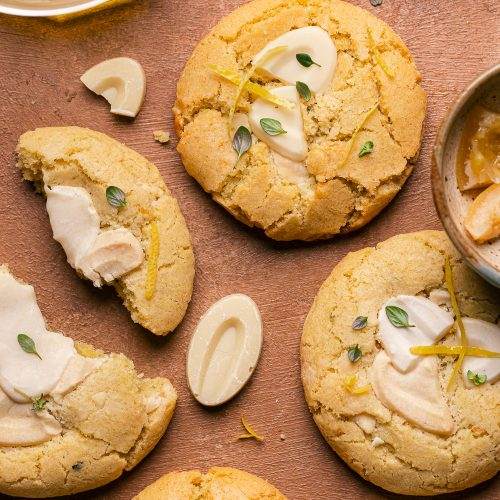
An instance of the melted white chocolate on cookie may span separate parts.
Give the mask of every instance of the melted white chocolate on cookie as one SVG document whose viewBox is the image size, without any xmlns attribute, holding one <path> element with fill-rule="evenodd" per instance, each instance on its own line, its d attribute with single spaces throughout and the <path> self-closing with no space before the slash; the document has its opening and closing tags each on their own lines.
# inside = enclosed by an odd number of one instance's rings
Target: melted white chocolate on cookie
<svg viewBox="0 0 500 500">
<path fill-rule="evenodd" d="M 308 149 L 303 126 L 299 97 L 295 86 L 286 86 L 284 87 L 279 87 L 269 90 L 272 94 L 282 97 L 293 103 L 294 107 L 290 109 L 275 106 L 271 103 L 262 99 L 257 99 L 251 106 L 249 116 L 249 120 L 253 133 L 272 150 L 289 159 L 296 162 L 301 162 L 306 158 Z M 264 130 L 261 123 L 261 119 L 270 119 L 279 121 L 284 132 L 277 135 L 271 135 Z"/>
<path fill-rule="evenodd" d="M 254 63 L 259 62 L 270 51 L 277 47 L 287 47 L 284 51 L 269 59 L 259 66 L 259 71 L 266 73 L 281 80 L 286 83 L 294 85 L 298 81 L 305 83 L 313 93 L 324 91 L 329 87 L 335 71 L 337 62 L 337 53 L 335 45 L 328 32 L 317 26 L 309 26 L 290 31 L 269 42 L 253 59 Z M 306 68 L 297 61 L 297 54 L 308 54 L 315 63 Z"/>
<path fill-rule="evenodd" d="M 432 345 L 449 332 L 454 322 L 452 315 L 425 297 L 405 295 L 400 295 L 387 301 L 380 310 L 378 315 L 379 325 L 378 336 L 393 365 L 401 372 L 407 372 L 414 368 L 422 358 L 411 353 L 410 348 L 416 345 Z M 387 317 L 386 306 L 396 306 L 404 310 L 408 315 L 410 324 L 415 326 L 404 328 L 394 326 Z"/>
<path fill-rule="evenodd" d="M 68 261 L 73 268 L 79 271 L 97 286 L 102 286 L 103 282 L 108 283 L 120 277 L 141 265 L 144 259 L 143 249 L 139 241 L 128 229 L 120 228 L 101 231 L 100 226 L 100 218 L 96 211 L 91 197 L 85 189 L 79 187 L 65 186 L 54 186 L 46 189 L 47 199 L 47 210 L 55 239 L 61 244 L 66 253 Z"/>
<path fill-rule="evenodd" d="M 395 368 L 385 351 L 380 351 L 375 358 L 371 374 L 373 388 L 378 399 L 387 407 L 393 410 L 410 422 L 427 431 L 442 435 L 451 435 L 454 430 L 454 422 L 452 416 L 445 400 L 438 376 L 438 362 L 435 356 L 424 357 L 414 369 L 407 373 L 402 373 Z"/>
<path fill-rule="evenodd" d="M 500 352 L 500 327 L 495 324 L 481 320 L 470 318 L 463 318 L 463 322 L 466 333 L 467 340 L 469 345 L 479 347 L 491 351 Z M 467 373 L 469 370 L 476 374 L 486 375 L 488 383 L 494 383 L 500 379 L 500 358 L 494 358 L 466 356 L 463 361 L 462 370 L 463 380 L 470 386 L 470 382 L 467 377 Z"/>
<path fill-rule="evenodd" d="M 43 396 L 61 397 L 72 389 L 102 363 L 104 358 L 84 358 L 76 352 L 73 340 L 58 333 L 48 331 L 41 313 L 38 307 L 33 287 L 18 282 L 4 267 L 0 267 L 0 345 L 0 446 L 26 446 L 46 441 L 61 432 L 61 425 L 45 410 L 35 412 L 32 408 L 32 401 Z M 18 334 L 25 334 L 32 340 L 38 354 L 27 352 L 20 346 Z"/>
</svg>

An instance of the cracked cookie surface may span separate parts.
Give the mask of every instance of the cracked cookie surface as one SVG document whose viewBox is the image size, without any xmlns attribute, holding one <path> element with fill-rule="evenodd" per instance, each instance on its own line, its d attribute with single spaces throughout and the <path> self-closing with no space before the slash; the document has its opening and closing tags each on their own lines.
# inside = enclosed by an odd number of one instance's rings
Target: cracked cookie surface
<svg viewBox="0 0 500 500">
<path fill-rule="evenodd" d="M 439 357 L 439 380 L 456 428 L 450 437 L 441 437 L 416 427 L 382 404 L 371 389 L 366 395 L 352 395 L 343 388 L 345 376 L 357 374 L 360 386 L 367 383 L 374 358 L 381 348 L 376 338 L 378 310 L 389 298 L 401 294 L 427 296 L 432 290 L 444 288 L 444 265 L 446 256 L 450 257 L 457 297 L 462 315 L 496 323 L 500 315 L 500 300 L 497 291 L 472 272 L 456 252 L 442 231 L 424 231 L 392 237 L 373 248 L 367 248 L 348 254 L 334 269 L 322 286 L 306 319 L 301 344 L 302 379 L 307 403 L 315 421 L 328 443 L 348 465 L 366 479 L 386 489 L 400 494 L 431 495 L 465 489 L 494 476 L 499 469 L 500 435 L 498 420 L 500 401 L 499 383 L 466 389 L 461 375 L 451 393 L 445 390 L 455 357 Z M 348 361 L 347 348 L 358 343 L 363 355 L 357 363 Z M 364 430 L 356 422 L 360 414 L 376 419 L 374 428 Z M 361 330 L 352 330 L 353 319 L 361 315 L 368 317 L 368 326 Z M 375 435 L 384 442 L 372 445 Z"/>
<path fill-rule="evenodd" d="M 166 430 L 175 409 L 177 393 L 167 378 L 146 378 L 136 372 L 133 362 L 121 354 L 107 354 L 87 344 L 75 342 L 75 349 L 81 356 L 101 359 L 102 363 L 65 395 L 55 399 L 45 395 L 47 402 L 44 407 L 61 425 L 62 433 L 40 444 L 25 446 L 0 446 L 0 493 L 15 496 L 42 498 L 71 494 L 96 488 L 116 479 L 126 470 L 132 469 L 152 450 Z M 0 266 L 0 273 L 9 272 L 5 266 Z"/>
<path fill-rule="evenodd" d="M 205 474 L 197 470 L 173 472 L 169 473 L 150 485 L 137 495 L 133 500 L 211 500 L 215 499 L 254 500 L 266 499 L 273 500 L 286 500 L 286 497 L 266 481 L 254 475 L 238 469 L 227 467 L 213 467 Z"/>
<path fill-rule="evenodd" d="M 345 2 L 333 0 L 256 0 L 241 7 L 222 20 L 198 45 L 188 62 L 178 83 L 174 112 L 176 129 L 179 139 L 178 150 L 186 169 L 214 199 L 245 224 L 263 229 L 266 235 L 277 240 L 314 240 L 357 229 L 367 223 L 385 207 L 396 194 L 410 174 L 419 149 L 426 101 L 411 54 L 398 36 L 384 23 L 366 11 Z M 274 165 L 269 147 L 258 140 L 238 162 L 227 126 L 237 87 L 212 74 L 207 65 L 212 63 L 243 74 L 250 66 L 251 59 L 269 42 L 285 32 L 309 25 L 319 26 L 331 35 L 338 52 L 337 68 L 329 89 L 301 105 L 308 150 L 305 162 L 307 183 L 299 184 L 283 175 Z M 372 33 L 378 52 L 396 76 L 390 77 L 374 59 L 367 30 Z M 252 98 L 245 92 L 238 101 L 237 111 L 247 113 Z M 374 152 L 364 157 L 357 157 L 361 146 L 368 139 L 375 143 Z M 374 105 L 378 107 L 354 137 L 350 153 L 350 138 L 367 113 Z M 260 82 L 275 86 L 278 82 L 261 78 Z"/>
<path fill-rule="evenodd" d="M 191 298 L 194 276 L 194 256 L 187 227 L 177 202 L 171 195 L 155 165 L 139 154 L 108 136 L 92 130 L 76 127 L 49 127 L 27 132 L 20 137 L 17 149 L 18 164 L 26 180 L 33 181 L 43 193 L 46 184 L 82 187 L 88 191 L 101 220 L 101 228 L 125 227 L 130 230 L 141 243 L 146 257 L 140 266 L 113 282 L 114 287 L 123 300 L 134 321 L 156 334 L 163 335 L 173 330 L 182 319 Z M 160 241 L 157 269 L 156 291 L 150 301 L 145 296 L 148 262 L 148 250 L 152 221 L 157 223 Z M 118 210 L 107 203 L 105 191 L 108 186 L 119 186 L 126 194 L 127 206 Z"/>
</svg>

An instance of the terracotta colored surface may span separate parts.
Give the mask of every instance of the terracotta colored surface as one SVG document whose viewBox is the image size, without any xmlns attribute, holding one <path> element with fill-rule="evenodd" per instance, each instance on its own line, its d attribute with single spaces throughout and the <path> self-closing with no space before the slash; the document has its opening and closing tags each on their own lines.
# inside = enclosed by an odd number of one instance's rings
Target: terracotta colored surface
<svg viewBox="0 0 500 500">
<path fill-rule="evenodd" d="M 267 478 L 292 499 L 377 498 L 384 494 L 352 473 L 325 444 L 305 406 L 300 380 L 298 350 L 302 323 L 319 286 L 345 252 L 367 246 L 400 232 L 440 227 L 432 202 L 429 175 L 429 155 L 437 126 L 454 97 L 474 76 L 500 59 L 500 46 L 491 43 L 500 34 L 494 19 L 500 14 L 496 0 L 426 0 L 387 0 L 375 10 L 367 0 L 354 2 L 376 12 L 400 34 L 414 54 L 429 95 L 429 108 L 421 159 L 401 194 L 373 223 L 355 235 L 313 245 L 277 245 L 239 224 L 218 207 L 184 172 L 173 145 L 162 146 L 153 140 L 152 131 L 161 128 L 172 131 L 171 109 L 177 77 L 197 41 L 217 20 L 242 2 L 238 0 L 152 0 L 59 25 L 46 20 L 32 21 L 0 16 L 0 261 L 9 264 L 15 273 L 35 286 L 42 309 L 51 327 L 109 350 L 122 351 L 135 360 L 138 369 L 149 375 L 168 375 L 180 393 L 180 401 L 170 428 L 155 450 L 134 471 L 112 484 L 82 497 L 127 499 L 166 471 L 225 464 L 240 467 Z M 43 201 L 21 178 L 14 164 L 13 152 L 19 133 L 32 127 L 70 124 L 87 126 L 109 133 L 156 162 L 186 216 L 197 256 L 197 275 L 193 300 L 183 323 L 170 338 L 157 339 L 132 323 L 125 309 L 111 291 L 98 291 L 77 278 L 66 262 L 60 246 L 52 239 Z M 185 380 L 185 354 L 193 327 L 208 305 L 232 291 L 250 294 L 261 308 L 265 327 L 265 340 L 262 358 L 250 384 L 232 402 L 217 410 L 206 411 L 191 398 Z M 85 69 L 105 58 L 122 55 L 137 58 L 144 66 L 148 80 L 147 98 L 140 116 L 133 122 L 110 115 L 107 104 L 83 88 L 78 79 Z M 267 437 L 263 444 L 235 441 L 242 412 Z M 498 494 L 498 483 L 491 482 L 470 492 L 473 498 L 491 498 Z"/>
</svg>

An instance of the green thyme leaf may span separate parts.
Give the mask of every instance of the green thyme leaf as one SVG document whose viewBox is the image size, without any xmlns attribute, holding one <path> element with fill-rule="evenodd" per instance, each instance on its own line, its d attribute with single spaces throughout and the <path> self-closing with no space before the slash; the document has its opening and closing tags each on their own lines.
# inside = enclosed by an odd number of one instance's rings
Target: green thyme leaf
<svg viewBox="0 0 500 500">
<path fill-rule="evenodd" d="M 72 469 L 78 471 L 82 469 L 83 467 L 83 462 L 81 461 L 77 461 L 76 463 L 72 465 Z"/>
<path fill-rule="evenodd" d="M 369 319 L 365 316 L 357 316 L 352 324 L 352 328 L 355 330 L 359 330 L 365 328 L 367 324 L 367 319 Z"/>
<path fill-rule="evenodd" d="M 303 99 L 307 101 L 310 100 L 310 99 L 312 95 L 308 85 L 303 82 L 297 80 L 296 84 L 296 88 L 299 94 Z"/>
<path fill-rule="evenodd" d="M 37 351 L 35 343 L 28 335 L 24 334 L 19 334 L 17 337 L 18 342 L 20 346 L 25 352 L 30 354 L 34 354 L 40 358 L 38 359 L 42 359 L 38 352 Z"/>
<path fill-rule="evenodd" d="M 351 362 L 354 363 L 360 359 L 362 355 L 362 352 L 357 343 L 356 345 L 349 347 L 348 352 L 348 357 Z"/>
<path fill-rule="evenodd" d="M 359 152 L 358 156 L 361 157 L 365 156 L 371 153 L 372 153 L 373 149 L 374 149 L 374 145 L 373 141 L 369 140 L 371 141 L 366 141 L 362 146 Z"/>
<path fill-rule="evenodd" d="M 233 137 L 232 146 L 238 155 L 238 161 L 244 153 L 250 148 L 252 144 L 252 140 L 250 131 L 244 126 L 239 126 L 235 133 Z"/>
<path fill-rule="evenodd" d="M 119 208 L 125 207 L 127 204 L 124 192 L 119 188 L 115 186 L 108 186 L 106 190 L 106 197 L 109 204 L 114 207 Z"/>
<path fill-rule="evenodd" d="M 36 413 L 44 410 L 45 406 L 48 401 L 42 396 L 44 395 L 40 395 L 38 398 L 34 398 L 32 401 L 32 410 Z"/>
<path fill-rule="evenodd" d="M 477 386 L 484 384 L 487 380 L 487 378 L 486 374 L 483 374 L 475 373 L 468 369 L 467 374 L 467 379 L 471 381 Z"/>
<path fill-rule="evenodd" d="M 260 120 L 260 124 L 265 133 L 269 135 L 275 136 L 287 133 L 282 127 L 281 122 L 275 119 L 271 118 L 263 118 Z"/>
<path fill-rule="evenodd" d="M 392 325 L 398 328 L 414 327 L 416 325 L 409 324 L 408 319 L 408 315 L 406 311 L 396 306 L 386 306 L 385 310 L 388 318 Z"/>
<path fill-rule="evenodd" d="M 317 63 L 313 60 L 309 54 L 305 53 L 299 53 L 296 56 L 297 61 L 303 66 L 308 68 L 312 65 L 316 65 L 321 68 L 321 65 Z"/>
</svg>

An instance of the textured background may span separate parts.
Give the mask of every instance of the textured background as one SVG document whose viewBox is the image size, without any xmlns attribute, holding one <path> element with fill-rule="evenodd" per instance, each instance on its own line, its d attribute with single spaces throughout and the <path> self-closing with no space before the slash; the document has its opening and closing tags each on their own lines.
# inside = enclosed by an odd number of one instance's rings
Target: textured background
<svg viewBox="0 0 500 500">
<path fill-rule="evenodd" d="M 498 4 L 495 0 L 387 0 L 376 9 L 366 0 L 353 2 L 376 13 L 399 33 L 413 53 L 429 98 L 422 154 L 413 174 L 393 203 L 371 224 L 356 234 L 317 244 L 276 244 L 236 222 L 213 202 L 184 171 L 175 150 L 175 140 L 165 147 L 152 140 L 153 129 L 173 130 L 171 114 L 177 78 L 197 41 L 225 14 L 244 2 L 240 0 L 151 0 L 60 24 L 45 20 L 26 20 L 0 16 L 0 262 L 9 264 L 15 275 L 34 284 L 42 310 L 52 328 L 109 350 L 121 351 L 135 360 L 138 370 L 152 376 L 159 374 L 169 377 L 179 392 L 179 404 L 169 429 L 154 451 L 135 470 L 113 483 L 80 498 L 127 499 L 158 477 L 171 470 L 226 465 L 239 467 L 267 478 L 292 499 L 381 498 L 384 492 L 363 481 L 340 461 L 323 440 L 307 410 L 301 388 L 298 351 L 302 324 L 317 290 L 332 268 L 347 252 L 367 246 L 401 232 L 441 227 L 432 202 L 429 174 L 430 153 L 438 124 L 456 95 L 474 76 L 500 60 Z M 52 125 L 81 125 L 109 133 L 155 162 L 181 206 L 191 232 L 198 264 L 193 300 L 181 326 L 169 338 L 157 339 L 132 323 L 117 297 L 109 290 L 98 291 L 76 277 L 57 242 L 53 241 L 42 198 L 22 181 L 14 163 L 14 149 L 19 134 L 28 129 Z M 262 358 L 250 383 L 235 399 L 218 410 L 205 410 L 192 399 L 186 385 L 185 358 L 189 338 L 201 314 L 216 300 L 234 291 L 249 294 L 258 303 L 264 320 L 265 338 Z M 110 115 L 106 102 L 85 89 L 78 78 L 90 65 L 121 54 L 141 61 L 147 75 L 148 91 L 143 109 L 135 122 Z M 235 442 L 243 413 L 267 439 L 263 442 Z M 498 482 L 491 481 L 469 492 L 473 498 L 492 498 L 498 494 Z"/>
</svg>

